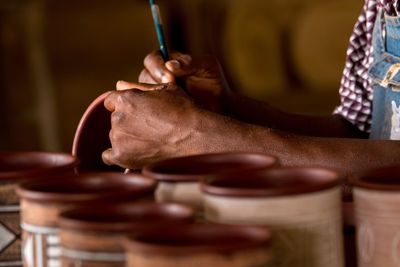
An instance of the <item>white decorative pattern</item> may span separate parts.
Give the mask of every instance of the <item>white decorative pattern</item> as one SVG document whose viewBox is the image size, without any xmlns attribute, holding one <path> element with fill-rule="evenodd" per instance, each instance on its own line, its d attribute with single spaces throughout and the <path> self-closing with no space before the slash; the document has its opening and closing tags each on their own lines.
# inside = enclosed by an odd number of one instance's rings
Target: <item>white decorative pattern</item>
<svg viewBox="0 0 400 267">
<path fill-rule="evenodd" d="M 18 205 L 9 205 L 7 206 L 0 206 L 0 213 L 18 212 L 20 212 L 20 206 Z"/>
<path fill-rule="evenodd" d="M 2 251 L 13 242 L 16 238 L 15 234 L 9 230 L 2 224 L 0 222 L 0 251 Z"/>
<path fill-rule="evenodd" d="M 124 262 L 125 260 L 125 254 L 123 253 L 111 252 L 97 252 L 81 251 L 64 248 L 62 248 L 61 251 L 61 256 L 69 258 L 73 260 L 88 261 L 109 262 Z"/>
<path fill-rule="evenodd" d="M 58 236 L 59 228 L 45 227 L 38 226 L 22 223 L 21 227 L 27 235 L 26 239 L 23 243 L 23 257 L 28 266 L 26 267 L 57 267 L 61 266 L 60 258 L 61 252 L 59 245 L 60 244 L 60 240 Z M 47 259 L 46 263 L 43 259 Z"/>
<path fill-rule="evenodd" d="M 366 223 L 364 223 L 359 226 L 358 233 L 358 243 L 357 243 L 359 247 L 359 255 L 362 261 L 363 262 L 368 263 L 373 259 L 375 251 L 375 239 L 374 234 L 372 228 Z"/>
<path fill-rule="evenodd" d="M 392 244 L 392 250 L 391 255 L 392 253 L 392 258 L 394 262 L 397 266 L 400 266 L 400 259 L 399 255 L 400 247 L 400 232 L 397 232 L 393 239 Z"/>
<path fill-rule="evenodd" d="M 33 247 L 34 249 L 33 242 L 33 236 L 29 236 L 23 241 L 22 253 L 24 261 L 27 267 L 33 267 L 34 265 L 34 258 Z"/>
</svg>

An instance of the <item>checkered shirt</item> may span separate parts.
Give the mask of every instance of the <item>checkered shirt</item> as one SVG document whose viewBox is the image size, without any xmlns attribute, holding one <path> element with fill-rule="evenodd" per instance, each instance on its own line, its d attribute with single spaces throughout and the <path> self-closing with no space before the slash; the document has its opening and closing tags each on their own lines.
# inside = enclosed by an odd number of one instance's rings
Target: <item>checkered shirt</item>
<svg viewBox="0 0 400 267">
<path fill-rule="evenodd" d="M 368 74 L 368 70 L 371 65 L 373 60 L 372 55 L 372 35 L 374 23 L 379 9 L 383 8 L 386 13 L 392 15 L 396 15 L 396 10 L 399 10 L 397 0 L 366 0 L 362 12 L 357 21 L 350 39 L 347 53 L 347 57 L 339 91 L 341 100 L 341 104 L 335 109 L 334 114 L 339 114 L 354 125 L 358 127 L 361 131 L 370 132 L 372 115 L 372 103 L 373 93 Z"/>
</svg>

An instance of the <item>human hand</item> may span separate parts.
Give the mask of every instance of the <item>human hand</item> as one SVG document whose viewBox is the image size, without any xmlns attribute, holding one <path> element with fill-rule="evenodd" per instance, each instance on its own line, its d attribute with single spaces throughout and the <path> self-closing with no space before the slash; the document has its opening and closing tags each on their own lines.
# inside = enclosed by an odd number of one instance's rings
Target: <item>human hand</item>
<svg viewBox="0 0 400 267">
<path fill-rule="evenodd" d="M 154 84 L 176 82 L 177 78 L 181 81 L 180 85 L 184 87 L 190 94 L 196 104 L 204 108 L 215 112 L 224 113 L 228 95 L 230 91 L 225 78 L 221 67 L 217 59 L 212 56 L 204 56 L 192 57 L 188 55 L 173 51 L 170 54 L 171 60 L 164 62 L 159 51 L 153 51 L 144 58 L 144 68 L 139 76 L 139 82 Z"/>
<path fill-rule="evenodd" d="M 193 144 L 197 134 L 200 111 L 175 83 L 152 85 L 135 83 L 130 83 L 130 90 L 116 91 L 109 94 L 104 103 L 105 107 L 111 112 L 111 121 L 112 127 L 110 133 L 110 138 L 112 147 L 103 152 L 102 156 L 105 163 L 109 165 L 118 165 L 124 168 L 137 169 L 150 162 L 163 158 L 175 156 L 180 156 L 198 153 L 197 146 Z"/>
</svg>

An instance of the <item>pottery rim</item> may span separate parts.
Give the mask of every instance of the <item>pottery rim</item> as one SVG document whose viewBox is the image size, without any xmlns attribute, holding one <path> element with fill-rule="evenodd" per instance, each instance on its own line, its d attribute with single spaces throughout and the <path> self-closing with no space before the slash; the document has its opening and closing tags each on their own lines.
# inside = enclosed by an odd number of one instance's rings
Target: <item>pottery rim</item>
<svg viewBox="0 0 400 267">
<path fill-rule="evenodd" d="M 342 179 L 338 173 L 333 170 L 325 168 L 313 167 L 281 167 L 258 171 L 254 171 L 238 172 L 226 175 L 218 175 L 205 179 L 201 183 L 201 189 L 203 193 L 210 195 L 214 195 L 232 197 L 269 197 L 295 195 L 310 193 L 324 190 L 336 187 L 340 184 Z"/>
<path fill-rule="evenodd" d="M 143 197 L 151 194 L 155 191 L 156 185 L 156 181 L 138 174 L 127 174 L 106 172 L 92 173 L 84 173 L 72 176 L 66 176 L 60 180 L 56 180 L 51 177 L 35 181 L 28 181 L 20 184 L 16 190 L 17 194 L 23 199 L 35 202 L 49 203 L 53 202 L 62 203 L 89 201 L 104 199 L 134 199 Z"/>
<path fill-rule="evenodd" d="M 142 172 L 145 176 L 150 177 L 163 182 L 195 182 L 200 180 L 207 176 L 219 173 L 249 170 L 255 170 L 271 168 L 278 165 L 278 161 L 276 157 L 266 154 L 258 153 L 236 152 L 229 152 L 225 153 L 212 153 L 165 159 L 148 165 L 143 168 Z M 226 170 L 228 166 L 230 169 Z"/>
<path fill-rule="evenodd" d="M 210 224 L 192 224 L 188 225 L 176 226 L 169 227 L 167 232 L 165 229 L 158 229 L 130 236 L 124 238 L 123 244 L 127 252 L 131 251 L 135 252 L 154 253 L 182 254 L 195 253 L 202 253 L 206 252 L 213 253 L 230 253 L 243 250 L 259 248 L 261 247 L 266 248 L 269 246 L 271 239 L 271 233 L 266 227 L 254 226 L 241 226 Z"/>
<path fill-rule="evenodd" d="M 400 191 L 400 175 L 399 177 L 400 170 L 400 166 L 387 166 L 389 167 L 378 168 L 369 170 L 353 176 L 349 179 L 352 186 L 358 188 L 374 190 L 391 191 Z"/>
<path fill-rule="evenodd" d="M 4 181 L 9 180 L 19 180 L 28 178 L 52 175 L 66 173 L 69 171 L 73 172 L 78 163 L 77 158 L 70 154 L 53 152 L 29 151 L 11 151 L 7 152 L 0 152 L 0 180 Z"/>
<path fill-rule="evenodd" d="M 194 220 L 194 210 L 185 205 L 175 203 L 131 202 L 123 202 L 125 203 L 105 204 L 96 204 L 69 210 L 61 213 L 59 221 L 60 227 L 64 229 L 81 231 L 124 232 L 156 227 L 160 225 L 165 225 L 189 223 Z"/>
</svg>

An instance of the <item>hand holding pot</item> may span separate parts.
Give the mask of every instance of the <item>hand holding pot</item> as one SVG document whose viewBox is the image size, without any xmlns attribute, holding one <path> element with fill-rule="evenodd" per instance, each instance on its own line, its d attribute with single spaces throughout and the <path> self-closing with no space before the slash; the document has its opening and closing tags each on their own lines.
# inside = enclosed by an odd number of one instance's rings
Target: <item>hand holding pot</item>
<svg viewBox="0 0 400 267">
<path fill-rule="evenodd" d="M 111 165 L 115 164 L 125 168 L 136 169 L 152 161 L 162 158 L 196 153 L 196 146 L 191 143 L 195 138 L 196 125 L 200 111 L 177 85 L 171 83 L 167 84 L 150 85 L 146 84 L 132 84 L 134 89 L 118 91 L 113 92 L 106 98 L 104 103 L 106 108 L 112 113 L 111 118 L 112 127 L 110 133 L 110 138 L 112 147 L 103 152 L 103 160 L 106 164 Z"/>
</svg>

